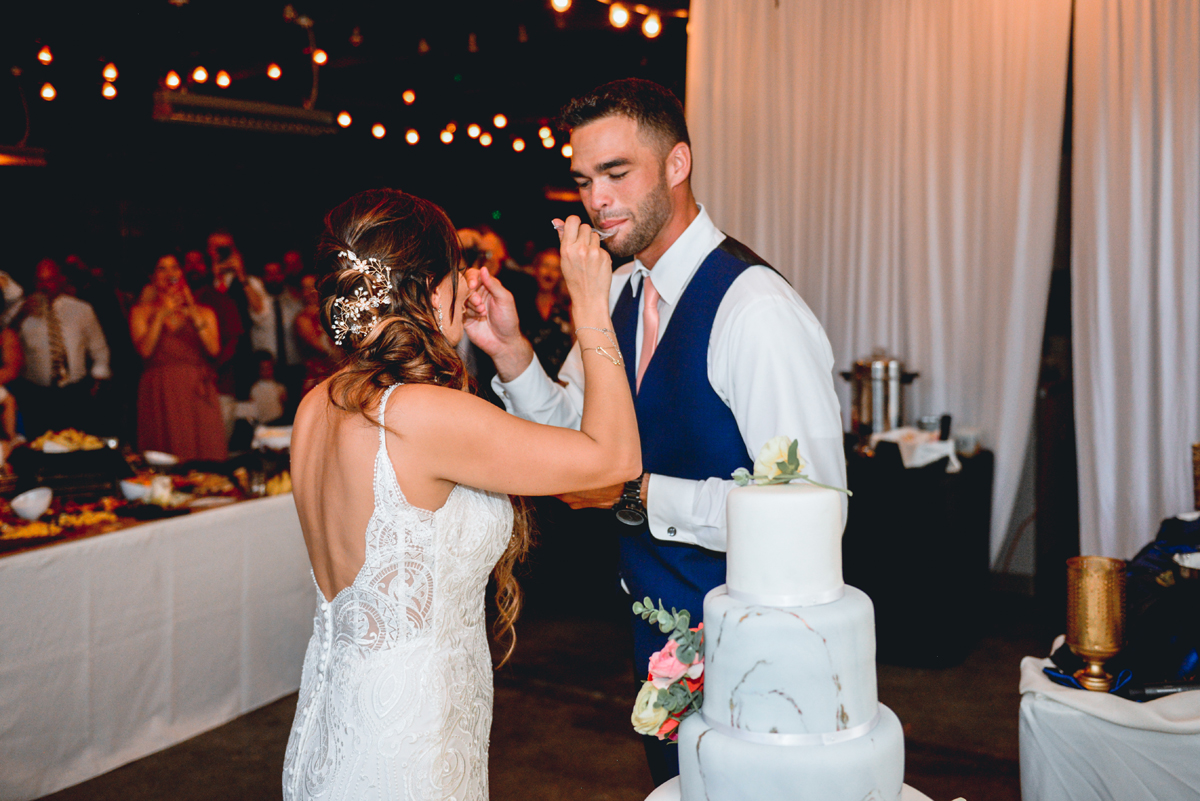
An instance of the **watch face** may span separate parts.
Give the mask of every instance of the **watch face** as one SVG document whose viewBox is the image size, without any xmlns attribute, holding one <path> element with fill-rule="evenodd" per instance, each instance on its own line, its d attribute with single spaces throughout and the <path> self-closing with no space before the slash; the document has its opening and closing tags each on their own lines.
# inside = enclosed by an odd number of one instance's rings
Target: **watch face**
<svg viewBox="0 0 1200 801">
<path fill-rule="evenodd" d="M 633 526 L 642 525 L 646 519 L 645 514 L 638 509 L 625 506 L 626 507 L 617 508 L 615 512 L 617 519 L 624 524 Z"/>
</svg>

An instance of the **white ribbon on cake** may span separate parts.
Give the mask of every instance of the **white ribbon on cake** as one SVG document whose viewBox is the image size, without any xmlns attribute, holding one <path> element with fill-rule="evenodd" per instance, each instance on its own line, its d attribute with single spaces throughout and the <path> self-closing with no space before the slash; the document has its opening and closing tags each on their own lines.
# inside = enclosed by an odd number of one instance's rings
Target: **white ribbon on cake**
<svg viewBox="0 0 1200 801">
<path fill-rule="evenodd" d="M 767 733 L 747 731 L 712 719 L 702 710 L 700 714 L 706 725 L 723 734 L 740 740 L 757 744 L 789 746 L 824 745 L 832 745 L 856 739 L 869 733 L 881 720 L 881 709 L 877 707 L 876 713 L 869 721 L 846 729 L 824 733 Z"/>
<path fill-rule="evenodd" d="M 747 592 L 733 589 L 723 584 L 726 594 L 731 598 L 745 604 L 779 607 L 797 607 L 821 605 L 831 603 L 840 599 L 845 595 L 845 585 L 843 584 L 835 588 L 815 593 L 803 594 L 767 594 Z"/>
</svg>

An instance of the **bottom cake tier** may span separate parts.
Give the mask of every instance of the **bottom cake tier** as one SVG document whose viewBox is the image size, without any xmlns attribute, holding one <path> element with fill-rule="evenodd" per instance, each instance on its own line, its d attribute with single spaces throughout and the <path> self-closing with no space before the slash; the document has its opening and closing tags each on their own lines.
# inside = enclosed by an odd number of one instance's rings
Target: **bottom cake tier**
<svg viewBox="0 0 1200 801">
<path fill-rule="evenodd" d="M 900 798 L 904 773 L 904 744 L 901 724 L 895 714 L 881 703 L 878 723 L 860 736 L 831 743 L 773 744 L 746 741 L 710 726 L 699 713 L 688 717 L 679 728 L 679 754 L 682 801 L 857 801 L 895 801 Z"/>
</svg>

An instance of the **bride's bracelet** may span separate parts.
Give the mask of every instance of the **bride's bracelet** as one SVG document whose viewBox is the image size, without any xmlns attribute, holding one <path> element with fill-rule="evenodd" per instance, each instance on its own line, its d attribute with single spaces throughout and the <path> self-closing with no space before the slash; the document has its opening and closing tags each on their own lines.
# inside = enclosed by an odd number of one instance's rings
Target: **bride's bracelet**
<svg viewBox="0 0 1200 801">
<path fill-rule="evenodd" d="M 604 335 L 611 345 L 616 354 L 611 353 L 603 346 L 592 347 L 590 348 L 581 346 L 581 353 L 590 350 L 594 350 L 599 354 L 607 358 L 616 366 L 624 366 L 623 357 L 618 346 L 609 329 L 584 326 L 576 329 L 577 335 L 579 331 L 588 330 L 596 331 Z"/>
</svg>

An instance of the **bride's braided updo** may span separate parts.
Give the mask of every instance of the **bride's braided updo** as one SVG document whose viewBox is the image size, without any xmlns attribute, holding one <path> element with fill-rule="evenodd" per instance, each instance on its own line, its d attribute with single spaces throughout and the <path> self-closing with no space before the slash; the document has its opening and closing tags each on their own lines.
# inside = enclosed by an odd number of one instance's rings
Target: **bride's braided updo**
<svg viewBox="0 0 1200 801">
<path fill-rule="evenodd" d="M 456 230 L 442 209 L 431 202 L 395 189 L 374 189 L 357 194 L 328 213 L 316 256 L 324 273 L 319 285 L 321 323 L 332 338 L 340 339 L 348 354 L 327 388 L 332 404 L 339 409 L 360 414 L 377 425 L 374 415 L 383 390 L 396 383 L 424 383 L 471 391 L 473 384 L 457 352 L 442 333 L 431 293 L 450 274 L 452 291 L 446 323 L 454 320 L 461 256 Z M 515 643 L 514 623 L 521 606 L 521 594 L 513 570 L 527 553 L 532 537 L 526 501 L 514 497 L 514 530 L 510 544 L 494 569 L 498 615 L 495 626 L 497 633 L 508 638 L 509 646 L 500 664 L 507 660 Z"/>
</svg>

